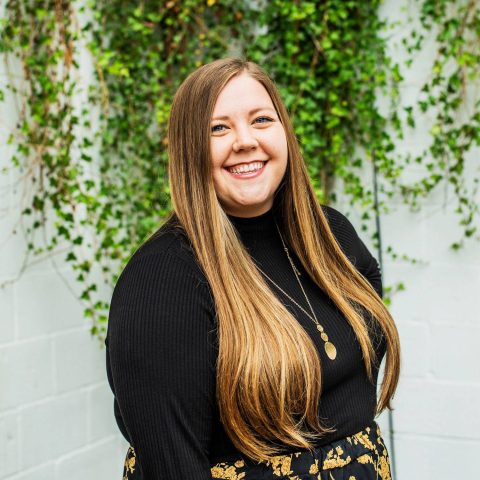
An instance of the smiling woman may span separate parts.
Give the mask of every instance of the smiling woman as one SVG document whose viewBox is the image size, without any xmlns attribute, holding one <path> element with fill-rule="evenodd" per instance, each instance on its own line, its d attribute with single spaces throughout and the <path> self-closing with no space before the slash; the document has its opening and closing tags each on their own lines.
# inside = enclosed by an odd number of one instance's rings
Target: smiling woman
<svg viewBox="0 0 480 480">
<path fill-rule="evenodd" d="M 252 217 L 266 212 L 272 207 L 274 194 L 284 176 L 287 165 L 288 151 L 285 131 L 267 91 L 262 84 L 247 74 L 243 73 L 230 79 L 217 98 L 213 113 L 210 146 L 213 180 L 218 199 L 226 213 L 243 217 Z"/>
<path fill-rule="evenodd" d="M 394 321 L 383 303 L 381 275 L 378 264 L 346 217 L 335 209 L 318 203 L 289 116 L 273 81 L 257 64 L 229 57 L 203 66 L 191 73 L 175 93 L 168 129 L 169 179 L 174 209 L 164 225 L 134 253 L 118 280 L 111 303 L 106 345 L 108 378 L 115 397 L 115 415 L 120 429 L 130 445 L 125 462 L 124 479 L 194 479 L 271 480 L 285 477 L 293 480 L 390 479 L 389 457 L 374 417 L 389 406 L 399 377 L 399 341 Z M 378 400 L 376 388 L 380 362 L 386 357 L 385 372 Z"/>
</svg>

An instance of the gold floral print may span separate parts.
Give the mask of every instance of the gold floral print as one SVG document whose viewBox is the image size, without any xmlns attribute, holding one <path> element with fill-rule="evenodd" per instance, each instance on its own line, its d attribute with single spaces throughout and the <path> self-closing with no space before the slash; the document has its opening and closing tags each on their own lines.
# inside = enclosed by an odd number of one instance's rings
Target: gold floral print
<svg viewBox="0 0 480 480">
<path fill-rule="evenodd" d="M 355 443 L 359 442 L 370 450 L 374 450 L 375 448 L 374 444 L 372 443 L 368 437 L 369 432 L 370 434 L 370 429 L 368 428 L 364 431 L 367 433 L 360 432 L 357 434 L 353 436 L 354 441 Z"/>
<path fill-rule="evenodd" d="M 237 469 L 244 467 L 245 465 L 243 460 L 237 460 L 233 465 L 229 465 L 226 463 L 218 463 L 213 467 L 211 469 L 212 478 L 220 479 L 235 480 L 240 480 L 245 478 L 245 472 L 237 472 Z"/>
<path fill-rule="evenodd" d="M 135 470 L 136 459 L 136 455 L 134 449 L 130 446 L 127 451 L 127 452 L 124 464 L 123 480 L 128 480 L 129 478 L 129 474 L 133 474 Z"/>
<path fill-rule="evenodd" d="M 376 467 L 376 470 L 382 480 L 391 480 L 390 467 L 388 459 L 385 455 L 381 455 L 379 459 L 378 463 Z M 386 454 L 386 449 L 385 452 Z"/>
<path fill-rule="evenodd" d="M 229 462 L 220 462 L 211 466 L 211 473 L 212 479 L 234 480 L 253 480 L 260 478 L 267 480 L 306 480 L 308 475 L 309 480 L 338 480 L 342 479 L 355 480 L 391 480 L 390 466 L 388 453 L 383 441 L 378 425 L 374 424 L 373 428 L 367 427 L 362 431 L 337 442 L 329 448 L 318 447 L 313 455 L 308 451 L 295 452 L 290 454 L 271 457 L 270 461 L 256 463 L 239 459 Z M 125 460 L 123 480 L 134 480 L 134 475 L 136 464 L 136 457 L 134 449 L 130 446 Z M 365 467 L 370 469 L 371 475 L 366 474 Z"/>
<path fill-rule="evenodd" d="M 373 463 L 373 460 L 370 454 L 366 454 L 361 456 L 356 459 L 358 463 L 364 464 Z"/>
<path fill-rule="evenodd" d="M 323 462 L 320 469 L 321 459 L 310 456 L 305 452 L 296 452 L 291 454 L 272 457 L 271 461 L 264 463 L 266 469 L 256 475 L 259 470 L 254 470 L 258 465 L 249 470 L 247 466 L 245 480 L 249 480 L 249 474 L 253 480 L 258 477 L 275 479 L 279 477 L 290 480 L 305 480 L 305 474 L 300 475 L 296 470 L 300 464 L 302 472 L 307 472 L 312 475 L 311 480 L 336 480 L 340 478 L 348 478 L 348 480 L 356 480 L 360 478 L 367 480 L 363 469 L 361 473 L 356 472 L 356 465 L 365 465 L 370 466 L 372 474 L 371 478 L 377 480 L 391 480 L 390 468 L 388 454 L 381 437 L 380 429 L 377 425 L 375 429 L 368 427 L 360 432 L 346 438 L 338 444 L 327 450 L 323 449 Z M 233 475 L 229 477 L 217 475 L 213 468 L 213 478 L 239 478 Z M 345 468 L 350 468 L 352 474 L 348 471 L 343 472 Z M 302 463 L 306 460 L 308 464 Z"/>
<path fill-rule="evenodd" d="M 341 458 L 344 453 L 343 449 L 339 445 L 335 449 L 331 449 L 327 454 L 327 456 L 323 463 L 322 469 L 325 470 L 342 467 L 350 463 L 352 458 L 349 455 L 345 458 Z"/>
<path fill-rule="evenodd" d="M 318 459 L 315 459 L 315 463 L 310 466 L 309 472 L 310 474 L 314 474 L 319 472 L 318 463 Z"/>
<path fill-rule="evenodd" d="M 274 475 L 279 477 L 293 473 L 290 468 L 291 467 L 292 455 L 283 455 L 279 456 L 272 457 L 271 462 L 267 462 L 267 465 L 271 465 L 272 469 Z"/>
</svg>

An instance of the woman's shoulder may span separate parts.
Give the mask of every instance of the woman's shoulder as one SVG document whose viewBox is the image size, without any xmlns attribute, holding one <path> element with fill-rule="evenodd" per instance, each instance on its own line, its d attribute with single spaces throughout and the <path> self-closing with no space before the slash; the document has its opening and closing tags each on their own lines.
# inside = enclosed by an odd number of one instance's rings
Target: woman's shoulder
<svg viewBox="0 0 480 480">
<path fill-rule="evenodd" d="M 335 208 L 329 205 L 321 204 L 321 208 L 327 219 L 331 227 L 337 227 L 344 226 L 345 222 L 349 222 L 348 218 L 345 215 Z"/>
<path fill-rule="evenodd" d="M 380 297 L 383 293 L 380 266 L 377 260 L 372 254 L 359 235 L 350 220 L 343 214 L 334 208 L 322 204 L 322 208 L 328 220 L 330 228 L 340 246 L 347 257 L 353 264 L 370 282 Z"/>
<path fill-rule="evenodd" d="M 171 216 L 162 225 L 159 229 L 140 245 L 127 262 L 120 276 L 119 281 L 128 277 L 129 271 L 141 269 L 147 273 L 153 270 L 158 281 L 165 282 L 172 280 L 177 276 L 187 276 L 193 278 L 199 283 L 206 283 L 206 279 L 197 261 L 191 244 L 186 234 L 178 222 L 175 216 Z"/>
<path fill-rule="evenodd" d="M 321 207 L 327 219 L 330 228 L 339 245 L 347 256 L 357 266 L 362 263 L 362 259 L 366 258 L 370 259 L 370 255 L 349 218 L 334 207 L 322 204 Z"/>
<path fill-rule="evenodd" d="M 357 233 L 354 227 L 350 221 L 345 215 L 335 208 L 329 205 L 321 204 L 321 208 L 327 219 L 329 226 L 337 240 L 343 244 L 348 243 L 356 239 Z"/>
</svg>

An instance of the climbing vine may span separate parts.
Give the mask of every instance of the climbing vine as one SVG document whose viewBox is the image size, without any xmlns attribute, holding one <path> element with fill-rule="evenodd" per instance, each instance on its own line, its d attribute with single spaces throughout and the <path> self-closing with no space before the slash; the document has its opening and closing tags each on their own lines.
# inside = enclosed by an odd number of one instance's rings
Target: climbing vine
<svg viewBox="0 0 480 480">
<path fill-rule="evenodd" d="M 91 260 L 88 254 L 93 247 L 91 241 L 84 246 L 91 214 L 98 208 L 99 202 L 91 174 L 93 137 L 88 105 L 78 104 L 82 97 L 78 59 L 79 55 L 80 31 L 72 1 L 8 1 L 6 7 L 7 17 L 2 20 L 0 50 L 4 55 L 6 70 L 11 79 L 6 87 L 16 100 L 16 123 L 10 130 L 7 143 L 16 147 L 11 159 L 12 165 L 20 173 L 20 181 L 16 187 L 20 205 L 20 229 L 25 237 L 27 248 L 25 259 L 19 275 L 27 268 L 30 254 L 36 257 L 55 252 L 63 252 L 74 272 L 81 288 L 80 299 L 85 302 L 85 315 L 90 315 L 96 309 L 107 308 L 107 302 L 93 301 L 91 293 L 97 289 L 97 285 L 90 281 Z"/>
<path fill-rule="evenodd" d="M 405 201 L 413 207 L 418 208 L 418 198 L 424 198 L 441 185 L 451 186 L 453 193 L 452 201 L 456 202 L 456 210 L 465 236 L 450 246 L 454 249 L 459 249 L 468 237 L 472 237 L 478 232 L 479 218 L 478 192 L 480 175 L 480 163 L 471 157 L 480 145 L 480 7 L 479 1 L 424 0 L 419 11 L 420 26 L 412 30 L 411 35 L 401 41 L 409 54 L 404 66 L 409 68 L 429 37 L 435 39 L 436 51 L 431 68 L 431 73 L 423 85 L 416 103 L 403 106 L 403 123 L 397 109 L 392 119 L 401 141 L 418 126 L 420 122 L 430 122 L 430 144 L 417 155 L 408 154 L 397 159 L 405 166 L 412 163 L 423 167 L 425 174 L 418 181 L 407 183 L 399 182 L 397 186 Z M 473 171 L 466 171 L 468 161 L 473 164 Z"/>
<path fill-rule="evenodd" d="M 105 333 L 108 305 L 98 279 L 109 287 L 130 255 L 161 223 L 171 207 L 167 182 L 166 125 L 173 93 L 184 78 L 199 65 L 227 55 L 243 55 L 263 65 L 277 83 L 290 112 L 317 194 L 325 204 L 335 200 L 339 181 L 343 194 L 362 209 L 366 228 L 375 210 L 386 211 L 390 197 L 398 194 L 412 207 L 445 181 L 452 186 L 465 238 L 474 236 L 478 206 L 474 203 L 479 181 L 465 175 L 466 155 L 479 145 L 479 100 L 475 88 L 478 83 L 480 8 L 474 1 L 463 2 L 423 0 L 418 2 L 420 25 L 402 42 L 408 57 L 403 65 L 388 56 L 385 35 L 389 23 L 376 14 L 381 1 L 364 2 L 339 0 L 313 1 L 274 0 L 267 2 L 199 0 L 134 2 L 127 1 L 9 0 L 0 28 L 0 47 L 10 78 L 0 96 L 18 100 L 17 123 L 10 127 L 9 141 L 15 148 L 10 167 L 20 172 L 25 204 L 19 212 L 28 246 L 27 257 L 61 252 L 75 275 L 92 333 L 102 339 Z M 403 75 L 430 35 L 436 35 L 437 57 L 418 103 L 406 106 L 399 100 Z M 420 114 L 433 113 L 430 147 L 417 156 L 400 153 L 398 145 L 416 126 Z M 382 180 L 382 191 L 387 200 L 376 203 L 372 186 L 365 179 L 365 169 L 372 165 Z M 425 166 L 425 174 L 415 183 L 405 182 L 401 176 L 411 163 Z M 387 114 L 381 112 L 376 101 L 381 93 L 392 100 Z M 94 81 L 86 81 L 85 71 L 93 71 Z M 386 250 L 394 259 L 398 256 L 389 245 Z M 393 287 L 385 288 L 387 304 Z"/>
</svg>

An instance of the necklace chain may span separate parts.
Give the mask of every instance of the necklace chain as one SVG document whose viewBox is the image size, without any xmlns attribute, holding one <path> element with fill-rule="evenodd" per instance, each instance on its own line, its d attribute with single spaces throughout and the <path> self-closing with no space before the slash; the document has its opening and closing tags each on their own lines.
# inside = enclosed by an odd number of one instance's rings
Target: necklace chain
<svg viewBox="0 0 480 480">
<path fill-rule="evenodd" d="M 297 302 L 275 282 L 257 265 L 257 267 L 262 274 L 280 291 L 301 310 L 305 313 L 307 317 L 311 319 L 316 325 L 324 344 L 325 351 L 328 357 L 333 361 L 336 357 L 337 352 L 335 346 L 329 340 L 329 338 L 325 331 L 323 326 L 319 323 L 314 311 L 304 289 L 299 277 L 301 274 L 294 264 L 290 256 L 289 252 L 279 228 L 276 222 L 275 223 L 276 227 L 282 242 L 283 248 L 286 253 L 287 257 L 300 287 L 311 311 L 312 315 L 311 315 Z"/>
</svg>

